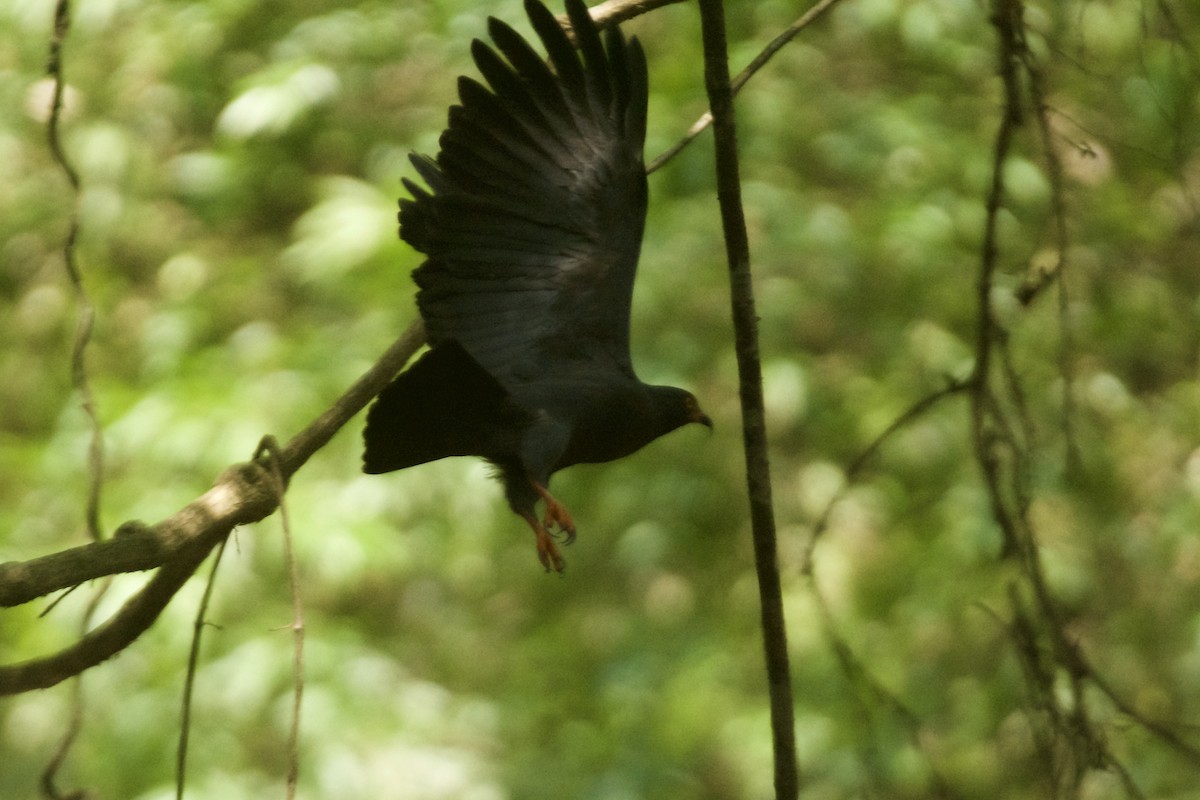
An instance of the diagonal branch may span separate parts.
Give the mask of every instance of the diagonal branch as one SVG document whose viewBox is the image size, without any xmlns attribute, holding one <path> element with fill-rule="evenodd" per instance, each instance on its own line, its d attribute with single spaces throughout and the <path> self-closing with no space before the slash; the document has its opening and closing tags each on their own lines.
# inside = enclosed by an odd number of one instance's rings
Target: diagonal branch
<svg viewBox="0 0 1200 800">
<path fill-rule="evenodd" d="M 970 383 L 956 379 L 947 382 L 945 386 L 923 397 L 892 421 L 853 461 L 846 470 L 844 483 L 829 499 L 813 526 L 813 531 L 804 552 L 801 569 L 801 573 L 809 577 L 813 576 L 815 547 L 828 528 L 834 508 L 846 496 L 859 474 L 890 438 L 907 427 L 946 398 L 963 392 L 970 388 Z"/>
<path fill-rule="evenodd" d="M 131 599 L 108 621 L 85 635 L 74 644 L 50 656 L 0 667 L 0 695 L 13 694 L 52 686 L 106 660 L 120 651 L 150 627 L 170 600 L 203 561 L 210 549 L 225 538 L 233 526 L 206 526 L 175 558 L 161 568 L 143 589 Z"/>
<path fill-rule="evenodd" d="M 599 28 L 604 28 L 616 25 L 664 6 L 684 2 L 684 0 L 607 0 L 589 9 L 589 13 Z M 558 20 L 562 27 L 570 33 L 570 24 L 568 16 L 564 14 L 558 16 Z"/>
<path fill-rule="evenodd" d="M 151 625 L 168 602 L 206 558 L 211 549 L 224 540 L 235 527 L 259 521 L 278 509 L 278 495 L 264 466 L 257 462 L 233 466 L 220 476 L 212 489 L 168 518 L 151 527 L 129 522 L 113 538 L 29 561 L 0 564 L 0 605 L 16 605 L 102 575 L 160 567 L 155 576 L 110 619 L 89 633 L 77 643 L 51 656 L 0 668 L 0 696 L 51 686 L 107 659 L 131 643 Z M 283 447 L 278 460 L 285 482 L 346 423 L 371 401 L 424 343 L 424 327 L 417 321 L 325 412 Z"/>
</svg>

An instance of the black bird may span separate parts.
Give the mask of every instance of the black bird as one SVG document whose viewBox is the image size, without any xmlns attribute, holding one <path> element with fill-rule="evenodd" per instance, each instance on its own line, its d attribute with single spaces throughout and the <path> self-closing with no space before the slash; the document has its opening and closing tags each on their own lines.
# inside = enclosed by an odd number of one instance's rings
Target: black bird
<svg viewBox="0 0 1200 800">
<path fill-rule="evenodd" d="M 410 159 L 430 189 L 403 181 L 413 199 L 400 199 L 400 236 L 428 258 L 413 274 L 430 349 L 382 392 L 369 410 L 365 431 L 364 472 L 383 473 L 454 455 L 481 456 L 497 467 L 511 508 L 533 528 L 542 566 L 560 571 L 565 566 L 552 534 L 556 529 L 571 543 L 576 529 L 569 513 L 547 490 L 551 473 L 574 464 L 619 459 L 688 422 L 712 425 L 692 394 L 680 388 L 645 385 L 635 375 L 630 356 L 629 335 L 631 295 L 645 221 L 647 189 L 643 159 L 648 93 L 645 55 L 635 37 L 627 42 L 614 26 L 602 39 L 582 0 L 567 0 L 566 8 L 582 59 L 548 8 L 534 0 L 525 0 L 526 13 L 549 55 L 549 66 L 523 38 L 503 22 L 489 17 L 488 31 L 496 50 L 475 39 L 471 53 L 489 87 L 465 76 L 458 80 L 460 104 L 451 107 L 436 159 L 414 155 Z M 542 520 L 534 512 L 538 500 L 546 505 Z"/>
</svg>

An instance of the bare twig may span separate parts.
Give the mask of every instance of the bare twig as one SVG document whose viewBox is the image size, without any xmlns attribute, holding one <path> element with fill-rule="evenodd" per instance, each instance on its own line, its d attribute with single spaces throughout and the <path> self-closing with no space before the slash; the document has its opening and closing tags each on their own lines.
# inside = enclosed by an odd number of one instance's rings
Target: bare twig
<svg viewBox="0 0 1200 800">
<path fill-rule="evenodd" d="M 1185 756 L 1192 765 L 1200 767 L 1200 748 L 1185 740 L 1167 725 L 1139 713 L 1129 702 L 1125 700 L 1105 678 L 1090 669 L 1089 677 L 1094 685 L 1113 703 L 1120 712 Z"/>
<path fill-rule="evenodd" d="M 684 2 L 684 0 L 607 0 L 590 8 L 589 13 L 599 28 L 604 28 L 616 25 L 664 6 Z M 564 14 L 558 17 L 558 21 L 567 32 L 571 35 L 571 28 L 568 16 Z"/>
<path fill-rule="evenodd" d="M 304 619 L 299 577 L 286 501 L 286 479 L 282 470 L 282 455 L 274 437 L 266 435 L 259 446 L 256 458 L 267 465 L 273 488 L 276 493 L 282 528 L 286 563 L 288 571 L 293 615 L 292 625 L 294 649 L 293 654 L 294 682 L 292 718 L 289 734 L 288 747 L 289 769 L 287 779 L 287 797 L 291 800 L 295 797 L 299 771 L 299 734 L 304 682 Z"/>
<path fill-rule="evenodd" d="M 759 589 L 767 676 L 769 685 L 777 800 L 799 796 L 799 779 L 794 733 L 794 715 L 781 587 L 777 561 L 775 524 L 768 457 L 756 313 L 750 265 L 750 251 L 742 204 L 732 95 L 729 80 L 724 11 L 722 0 L 700 0 L 706 86 L 714 120 L 717 186 L 730 275 L 732 305 L 752 532 Z"/>
<path fill-rule="evenodd" d="M 857 456 L 847 469 L 844 483 L 827 502 L 816 522 L 802 560 L 801 573 L 808 578 L 821 619 L 824 632 L 848 681 L 854 688 L 865 687 L 875 700 L 880 700 L 903 721 L 913 746 L 922 754 L 930 770 L 935 798 L 951 798 L 958 796 L 941 773 L 920 737 L 920 722 L 916 714 L 897 696 L 891 692 L 872 675 L 839 632 L 825 597 L 816 581 L 814 572 L 816 544 L 827 529 L 834 508 L 847 493 L 857 477 L 890 438 L 913 423 L 943 400 L 971 388 L 969 381 L 951 380 L 944 387 L 920 399 L 895 419 Z M 861 698 L 865 718 L 869 721 L 869 705 Z"/>
<path fill-rule="evenodd" d="M 1200 751 L 1166 726 L 1140 716 L 1118 697 L 1068 632 L 1068 618 L 1048 584 L 1034 525 L 1031 520 L 1033 430 L 1021 382 L 1008 345 L 1007 333 L 994 316 L 990 303 L 998 260 L 996 228 L 1004 196 L 1004 165 L 1013 147 L 1016 133 L 1028 113 L 1036 120 L 1053 187 L 1054 236 L 1060 259 L 1050 273 L 1059 286 L 1059 313 L 1064 339 L 1059 368 L 1068 387 L 1063 414 L 1074 417 L 1070 396 L 1071 341 L 1066 318 L 1069 300 L 1065 286 L 1067 230 L 1061 171 L 1046 110 L 1043 76 L 1025 42 L 1024 6 L 1022 0 L 995 0 L 992 21 L 996 31 L 1005 102 L 994 145 L 992 181 L 987 198 L 983 249 L 978 273 L 976 363 L 971 378 L 971 421 L 975 452 L 995 520 L 1004 536 L 1004 557 L 1016 562 L 1019 576 L 1009 588 L 1012 621 L 1008 629 L 1028 688 L 1046 774 L 1054 792 L 1077 793 L 1087 770 L 1101 768 L 1115 771 L 1131 798 L 1142 794 L 1093 717 L 1088 683 L 1097 688 L 1134 721 L 1195 763 L 1200 762 Z M 1076 456 L 1068 425 L 1068 471 Z M 1063 676 L 1070 694 L 1065 698 L 1055 682 Z"/>
<path fill-rule="evenodd" d="M 834 508 L 849 490 L 858 475 L 888 440 L 934 407 L 942 400 L 970 388 L 970 383 L 959 380 L 952 380 L 944 387 L 920 399 L 890 423 L 854 460 L 846 470 L 844 483 L 831 497 L 818 517 L 804 554 L 801 569 L 802 574 L 811 576 L 813 568 L 813 554 L 817 543 L 827 529 Z"/>
<path fill-rule="evenodd" d="M 70 27 L 70 0 L 57 0 L 47 68 L 53 80 L 53 93 L 47 128 L 48 144 L 54 159 L 67 179 L 72 191 L 72 205 L 63 251 L 67 273 L 80 307 L 80 315 L 72 348 L 71 364 L 73 384 L 80 395 L 82 406 L 90 425 L 89 464 L 89 487 L 86 506 L 86 525 L 91 538 L 98 541 L 101 537 L 100 506 L 103 475 L 103 435 L 86 366 L 86 351 L 94 331 L 95 309 L 86 290 L 77 260 L 75 247 L 80 229 L 81 182 L 78 173 L 65 152 L 60 133 L 65 85 L 62 52 L 64 41 Z"/>
<path fill-rule="evenodd" d="M 0 666 L 0 696 L 49 687 L 107 659 L 131 643 L 151 625 L 168 602 L 208 555 L 237 526 L 259 521 L 275 511 L 279 501 L 260 464 L 240 464 L 228 469 L 208 492 L 156 526 L 131 525 L 133 532 L 28 562 L 0 564 L 0 604 L 15 605 L 101 575 L 160 567 L 154 577 L 112 617 L 73 645 L 53 655 L 17 664 Z M 390 381 L 424 342 L 424 327 L 417 321 L 332 406 L 281 449 L 279 463 L 287 480 Z M 149 548 L 149 554 L 132 558 L 121 541 L 129 536 L 137 537 L 138 544 Z"/>
<path fill-rule="evenodd" d="M 66 83 L 63 64 L 63 50 L 71 19 L 70 0 L 57 0 L 47 62 L 47 71 L 53 82 L 51 106 L 47 124 L 47 140 L 52 157 L 66 178 L 71 190 L 71 207 L 63 249 L 64 263 L 80 309 L 71 355 L 72 382 L 79 395 L 90 430 L 88 457 L 88 488 L 85 506 L 85 522 L 89 537 L 95 542 L 101 541 L 100 508 L 104 469 L 103 434 L 86 364 L 86 352 L 94 332 L 95 308 L 84 285 L 75 253 L 80 227 L 81 181 L 63 146 L 60 132 Z M 59 746 L 42 774 L 42 791 L 52 800 L 71 800 L 87 796 L 83 789 L 61 795 L 56 786 L 57 773 L 66 760 L 82 726 L 84 711 L 84 695 L 81 675 L 76 677 L 70 697 L 71 710 L 68 725 Z M 86 634 L 96 610 L 112 581 L 106 580 L 95 591 L 85 610 L 81 623 L 81 635 Z"/>
<path fill-rule="evenodd" d="M 992 354 L 1002 332 L 993 312 L 991 297 L 998 257 L 997 232 L 1005 192 L 1004 167 L 1012 146 L 1015 133 L 1023 119 L 1018 71 L 1022 7 L 1013 0 L 998 0 L 992 21 L 998 30 L 1000 72 L 1005 88 L 1005 103 L 995 141 L 990 189 L 987 196 L 985 223 L 980 266 L 976 289 L 977 327 L 974 369 L 971 378 L 972 431 L 977 460 L 983 470 L 994 517 L 999 524 L 1004 538 L 1004 555 L 1017 555 L 1020 547 L 1017 525 L 1004 501 L 999 474 L 1000 467 L 994 418 L 989 413 Z"/>
<path fill-rule="evenodd" d="M 1030 99 L 1034 109 L 1051 188 L 1051 199 L 1056 255 L 1055 263 L 1049 271 L 1057 286 L 1057 308 L 1061 341 L 1059 357 L 1059 370 L 1063 385 L 1063 408 L 1061 417 L 1066 448 L 1066 468 L 1068 476 L 1077 473 L 1081 466 L 1081 459 L 1074 431 L 1075 406 L 1074 387 L 1074 340 L 1069 318 L 1069 295 L 1068 278 L 1070 244 L 1067 226 L 1067 215 L 1062 162 L 1059 154 L 1049 116 L 1045 79 L 1040 68 L 1026 50 L 1022 55 L 1021 63 L 1028 80 Z"/>
<path fill-rule="evenodd" d="M 999 68 L 1004 87 L 1005 102 L 994 145 L 992 179 L 986 202 L 986 220 L 977 287 L 978 327 L 971 396 L 971 420 L 975 454 L 994 517 L 1004 538 L 1002 557 L 1016 561 L 1022 580 L 1032 594 L 1032 603 L 1025 601 L 1018 585 L 1009 586 L 1013 621 L 1010 629 L 1034 707 L 1043 713 L 1048 730 L 1043 733 L 1046 772 L 1055 785 L 1064 780 L 1073 793 L 1098 752 L 1107 754 L 1103 741 L 1088 718 L 1087 704 L 1078 683 L 1085 673 L 1077 649 L 1068 641 L 1062 616 L 1045 580 L 1038 543 L 1030 520 L 1029 467 L 1030 427 L 1025 409 L 1024 394 L 1007 350 L 1007 333 L 994 317 L 991 300 L 998 258 L 996 231 L 1005 191 L 1004 168 L 1025 115 L 1021 70 L 1027 52 L 1024 39 L 1024 7 L 1021 0 L 997 0 L 992 20 L 997 32 Z M 1066 705 L 1054 690 L 1052 674 L 1064 668 L 1075 691 L 1074 702 Z M 1010 423 L 1002 396 L 1016 406 L 1021 423 L 1019 431 Z M 991 366 L 998 356 L 1001 380 L 996 380 Z M 1055 742 L 1067 745 L 1061 753 Z"/>
<path fill-rule="evenodd" d="M 50 800 L 85 800 L 87 794 L 85 790 L 79 789 L 63 792 L 57 786 L 58 772 L 66 760 L 74 743 L 82 729 L 84 704 L 82 675 L 75 677 L 71 686 L 70 711 L 66 730 L 56 749 L 41 774 L 40 787 L 42 796 Z"/>
<path fill-rule="evenodd" d="M 193 626 L 193 632 L 186 673 L 181 712 L 180 733 L 177 747 L 176 770 L 176 799 L 182 800 L 186 783 L 186 770 L 188 746 L 190 736 L 192 699 L 196 673 L 198 668 L 200 645 L 207 612 L 219 567 L 227 543 L 227 539 L 218 545 Z"/>
<path fill-rule="evenodd" d="M 1174 40 L 1186 53 L 1189 67 L 1195 77 L 1200 77 L 1200 52 L 1188 34 L 1192 33 L 1185 24 L 1181 23 L 1171 5 L 1167 0 L 1157 0 L 1156 5 L 1164 22 L 1170 30 Z"/>
<path fill-rule="evenodd" d="M 835 5 L 840 0 L 820 0 L 768 44 L 731 82 L 731 91 L 735 96 L 741 89 L 771 58 L 797 35 Z M 689 129 L 683 138 L 651 161 L 646 169 L 647 173 L 652 173 L 676 156 L 700 134 L 710 126 L 713 120 L 711 111 L 706 111 Z"/>
<path fill-rule="evenodd" d="M 823 631 L 843 673 L 854 691 L 854 697 L 859 702 L 862 715 L 868 729 L 874 727 L 871 715 L 875 704 L 880 703 L 903 722 L 910 742 L 916 751 L 920 753 L 929 769 L 932 786 L 931 797 L 947 800 L 959 797 L 939 769 L 926 743 L 920 735 L 921 721 L 917 713 L 872 674 L 839 631 L 826 597 L 813 577 L 812 589 Z M 864 688 L 870 697 L 862 697 Z"/>
<path fill-rule="evenodd" d="M 67 728 L 54 754 L 44 769 L 41 778 L 41 788 L 43 795 L 52 800 L 85 800 L 88 796 L 87 790 L 78 789 L 65 793 L 59 791 L 56 784 L 57 774 L 66 760 L 82 728 L 84 717 L 83 675 L 76 675 L 71 688 L 70 711 Z M 89 600 L 81 619 L 80 628 L 81 636 L 88 630 L 99 604 L 111 583 L 111 579 L 106 579 Z"/>
</svg>

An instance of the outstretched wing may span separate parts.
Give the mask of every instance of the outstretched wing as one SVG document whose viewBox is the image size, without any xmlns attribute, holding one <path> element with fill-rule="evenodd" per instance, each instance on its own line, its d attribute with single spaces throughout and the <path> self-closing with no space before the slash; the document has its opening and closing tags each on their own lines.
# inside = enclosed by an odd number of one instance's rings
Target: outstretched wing
<svg viewBox="0 0 1200 800">
<path fill-rule="evenodd" d="M 549 56 L 549 66 L 519 34 L 499 20 L 489 18 L 489 33 L 496 49 L 474 40 L 471 53 L 489 87 L 463 76 L 458 83 L 461 104 L 452 107 L 436 160 L 414 156 L 413 163 L 431 191 L 405 180 L 413 199 L 400 200 L 401 237 L 428 257 L 413 274 L 420 288 L 417 298 L 431 344 L 457 339 L 485 369 L 503 382 L 528 382 L 545 373 L 568 369 L 576 362 L 633 376 L 629 353 L 629 311 L 646 210 L 646 182 L 642 157 L 647 109 L 646 59 L 636 38 L 626 42 L 614 26 L 602 40 L 582 0 L 565 1 L 582 59 L 552 14 L 536 0 L 526 0 L 526 11 Z"/>
</svg>

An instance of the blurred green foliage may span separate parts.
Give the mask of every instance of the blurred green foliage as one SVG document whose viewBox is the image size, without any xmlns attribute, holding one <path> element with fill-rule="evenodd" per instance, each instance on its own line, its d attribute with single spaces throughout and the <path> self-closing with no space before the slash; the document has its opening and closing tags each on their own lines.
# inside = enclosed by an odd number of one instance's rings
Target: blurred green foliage
<svg viewBox="0 0 1200 800">
<path fill-rule="evenodd" d="M 983 211 L 1002 99 L 988 4 L 977 0 L 846 0 L 754 77 L 738 99 L 745 196 L 755 267 L 805 798 L 1050 797 L 1045 752 L 1008 624 L 1011 575 L 972 454 L 966 398 L 948 398 L 893 436 L 852 486 L 846 468 L 904 409 L 972 369 Z M 736 383 L 709 141 L 703 137 L 651 178 L 651 211 L 634 309 L 634 357 L 645 380 L 691 386 L 718 424 L 714 435 L 686 429 L 615 465 L 575 467 L 555 480 L 581 528 L 564 578 L 541 575 L 530 538 L 481 464 L 456 459 L 379 478 L 359 475 L 357 430 L 344 432 L 295 478 L 288 499 L 302 570 L 308 645 L 300 789 L 304 797 L 499 800 L 506 798 L 762 798 L 770 793 L 770 748 L 740 450 Z M 492 13 L 527 31 L 518 2 L 78 0 L 65 49 L 65 144 L 82 177 L 78 257 L 100 320 L 87 357 L 105 430 L 104 523 L 160 519 L 193 498 L 228 464 L 248 458 L 262 433 L 288 437 L 327 406 L 413 318 L 412 253 L 395 239 L 394 210 L 408 151 L 434 152 L 458 74 L 472 73 L 467 47 Z M 1064 170 L 1070 246 L 1065 319 L 1050 289 L 1024 308 L 1013 292 L 1055 262 L 1051 181 L 1035 127 L 1026 124 L 1006 171 L 994 308 L 1007 329 L 1033 427 L 1031 508 L 1051 589 L 1064 610 L 1068 632 L 1132 710 L 1181 731 L 1200 722 L 1200 15 L 1187 1 L 1029 1 L 1029 44 L 1048 81 L 1050 118 Z M 0 560 L 22 560 L 82 542 L 88 428 L 70 383 L 69 357 L 78 312 L 61 259 L 72 196 L 45 143 L 50 2 L 8 0 L 0 13 Z M 282 792 L 292 676 L 289 599 L 277 519 L 237 533 L 219 576 L 197 680 L 188 797 L 227 800 Z M 86 675 L 87 722 L 63 778 L 109 797 L 170 798 L 183 672 L 201 583 L 197 579 L 129 651 Z M 696 8 L 682 4 L 629 23 L 648 48 L 652 89 L 648 157 L 670 146 L 705 109 Z M 0 702 L 0 797 L 30 797 L 66 723 L 66 686 Z M 1096 694 L 1091 716 L 1146 797 L 1193 797 L 1197 767 Z M 86 590 L 38 620 L 39 603 L 0 616 L 0 660 L 28 659 L 72 640 Z M 730 4 L 734 70 L 804 10 L 800 2 Z M 1063 320 L 1071 333 L 1072 426 L 1083 469 L 1065 477 Z M 1078 797 L 1124 797 L 1117 774 L 1085 767 Z M 801 573 L 816 521 L 843 489 L 813 555 L 814 577 Z M 131 575 L 116 582 L 102 613 L 141 584 Z"/>
</svg>

